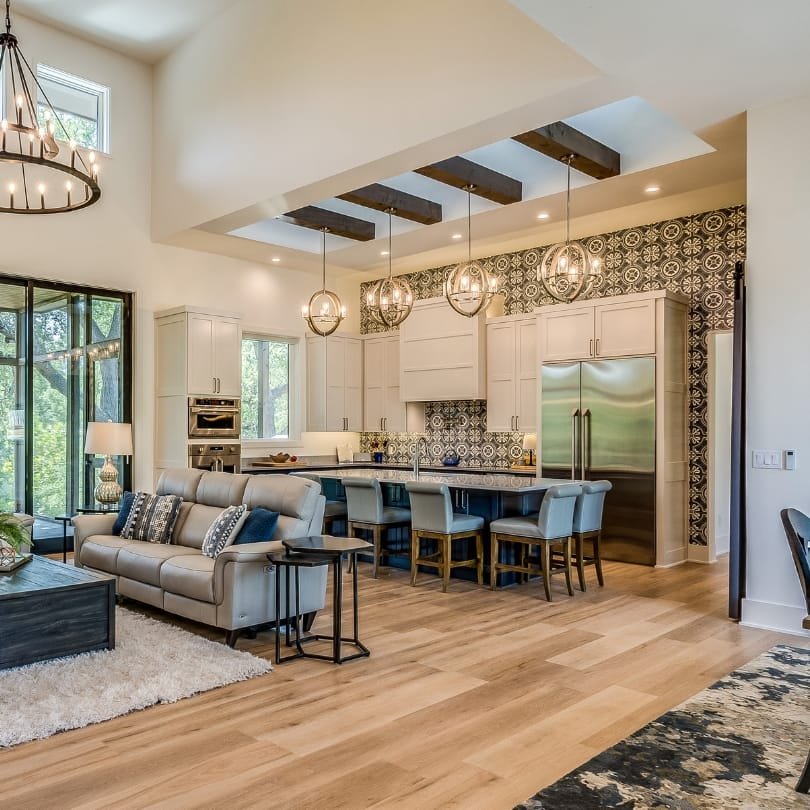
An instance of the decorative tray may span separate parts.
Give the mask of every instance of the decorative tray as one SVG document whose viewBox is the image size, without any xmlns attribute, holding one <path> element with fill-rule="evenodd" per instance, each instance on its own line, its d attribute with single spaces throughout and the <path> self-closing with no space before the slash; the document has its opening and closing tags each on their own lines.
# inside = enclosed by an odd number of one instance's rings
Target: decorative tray
<svg viewBox="0 0 810 810">
<path fill-rule="evenodd" d="M 12 571 L 30 561 L 33 555 L 30 553 L 17 556 L 14 562 L 6 564 L 0 564 L 0 573 L 7 573 Z"/>
<path fill-rule="evenodd" d="M 299 460 L 295 461 L 288 461 L 278 462 L 267 459 L 251 459 L 249 463 L 257 467 L 279 468 L 279 467 L 283 468 L 304 467 L 309 466 L 304 462 Z"/>
</svg>

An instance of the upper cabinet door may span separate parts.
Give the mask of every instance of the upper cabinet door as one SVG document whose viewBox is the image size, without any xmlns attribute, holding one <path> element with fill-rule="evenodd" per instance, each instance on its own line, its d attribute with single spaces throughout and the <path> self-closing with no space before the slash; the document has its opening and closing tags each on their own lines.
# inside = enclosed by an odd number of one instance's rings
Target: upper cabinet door
<svg viewBox="0 0 810 810">
<path fill-rule="evenodd" d="M 522 432 L 537 432 L 537 349 L 536 345 L 537 331 L 535 319 L 515 322 L 515 336 L 517 425 L 517 429 Z"/>
<path fill-rule="evenodd" d="M 217 379 L 217 393 L 224 396 L 241 397 L 241 331 L 239 322 L 233 319 L 219 318 L 213 320 L 213 337 L 214 375 Z"/>
<path fill-rule="evenodd" d="M 384 337 L 366 340 L 364 350 L 364 431 L 379 431 L 383 429 L 383 419 L 386 414 L 386 388 L 385 384 L 386 370 L 386 355 L 387 343 Z M 398 387 L 398 377 L 396 382 Z"/>
<path fill-rule="evenodd" d="M 594 356 L 605 357 L 636 356 L 655 353 L 655 300 L 638 300 L 595 306 L 595 335 Z"/>
<path fill-rule="evenodd" d="M 586 359 L 594 355 L 594 309 L 592 305 L 581 309 L 569 309 L 559 312 L 552 311 L 541 312 L 538 318 L 539 342 L 543 362 Z"/>
<path fill-rule="evenodd" d="M 344 346 L 344 415 L 346 419 L 346 429 L 352 431 L 361 431 L 363 427 L 363 352 L 362 341 L 355 339 L 345 339 Z"/>
<path fill-rule="evenodd" d="M 516 331 L 514 322 L 504 322 L 487 324 L 487 432 L 507 432 L 516 430 L 515 419 L 517 414 L 516 395 Z"/>
<path fill-rule="evenodd" d="M 188 367 L 188 391 L 190 395 L 204 396 L 214 394 L 216 390 L 216 377 L 213 346 L 214 340 L 214 317 L 193 313 L 189 313 L 187 325 Z"/>
</svg>

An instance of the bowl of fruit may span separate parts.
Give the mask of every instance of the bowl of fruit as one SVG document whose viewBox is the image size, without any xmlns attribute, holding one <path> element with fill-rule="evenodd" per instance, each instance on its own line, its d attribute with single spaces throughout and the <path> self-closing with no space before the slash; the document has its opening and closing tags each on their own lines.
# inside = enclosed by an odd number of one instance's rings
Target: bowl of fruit
<svg viewBox="0 0 810 810">
<path fill-rule="evenodd" d="M 270 461 L 277 463 L 283 463 L 288 462 L 291 458 L 290 454 L 283 452 L 282 453 L 278 453 L 269 456 Z"/>
</svg>

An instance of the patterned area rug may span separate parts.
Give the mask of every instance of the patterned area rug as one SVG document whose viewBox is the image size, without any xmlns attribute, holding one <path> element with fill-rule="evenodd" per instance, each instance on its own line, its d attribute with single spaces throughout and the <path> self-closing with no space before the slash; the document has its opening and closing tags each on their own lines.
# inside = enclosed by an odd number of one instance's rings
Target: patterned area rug
<svg viewBox="0 0 810 810">
<path fill-rule="evenodd" d="M 99 722 L 156 704 L 172 702 L 221 686 L 261 675 L 272 670 L 269 662 L 245 652 L 241 652 L 118 606 L 116 614 L 116 646 L 114 650 L 87 653 L 0 671 L 0 747 L 6 747 Z"/>
<path fill-rule="evenodd" d="M 712 810 L 810 807 L 810 798 L 793 790 L 804 765 L 810 743 L 810 650 L 778 645 L 544 789 L 514 810 L 587 810 L 599 808 L 666 808 Z"/>
</svg>

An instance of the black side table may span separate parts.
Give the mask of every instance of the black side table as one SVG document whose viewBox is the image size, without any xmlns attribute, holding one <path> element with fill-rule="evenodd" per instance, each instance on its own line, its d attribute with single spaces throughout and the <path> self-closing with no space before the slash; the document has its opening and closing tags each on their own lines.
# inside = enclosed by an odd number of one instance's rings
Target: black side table
<svg viewBox="0 0 810 810">
<path fill-rule="evenodd" d="M 358 581 L 356 564 L 352 566 L 353 584 L 353 636 L 342 637 L 343 556 L 353 557 L 358 553 L 372 548 L 371 544 L 356 538 L 346 538 L 320 535 L 282 541 L 287 553 L 268 553 L 268 558 L 276 567 L 275 589 L 277 628 L 275 645 L 276 663 L 303 657 L 329 661 L 338 664 L 370 655 L 370 650 L 359 641 Z M 333 572 L 332 617 L 333 621 L 332 634 L 312 634 L 305 637 L 301 636 L 300 585 L 299 569 L 303 567 L 310 568 L 330 564 Z M 281 613 L 281 571 L 283 567 L 285 575 L 286 615 L 289 623 L 290 615 L 290 569 L 295 569 L 295 590 L 294 641 L 296 652 L 282 658 L 280 641 Z M 309 652 L 303 646 L 307 641 L 332 641 L 332 655 Z M 343 656 L 343 643 L 355 647 L 357 651 Z M 288 622 L 287 647 L 292 646 Z"/>
</svg>

